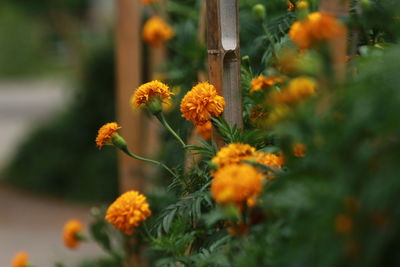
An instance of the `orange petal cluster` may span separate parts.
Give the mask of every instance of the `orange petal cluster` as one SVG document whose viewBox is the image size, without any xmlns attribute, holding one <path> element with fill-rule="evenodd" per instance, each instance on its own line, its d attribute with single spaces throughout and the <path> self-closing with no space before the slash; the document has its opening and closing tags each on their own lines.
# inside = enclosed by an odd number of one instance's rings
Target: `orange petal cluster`
<svg viewBox="0 0 400 267">
<path fill-rule="evenodd" d="M 215 87 L 207 82 L 202 82 L 193 87 L 184 97 L 181 102 L 180 108 L 182 113 L 182 117 L 186 118 L 186 120 L 190 120 L 196 125 L 201 125 L 209 121 L 210 117 L 216 117 L 220 115 L 223 111 L 225 104 L 224 98 L 218 94 Z"/>
<path fill-rule="evenodd" d="M 304 144 L 300 143 L 297 143 L 293 145 L 293 153 L 295 157 L 304 157 L 306 152 L 306 146 Z"/>
<path fill-rule="evenodd" d="M 22 252 L 18 252 L 14 257 L 11 264 L 11 267 L 27 267 L 28 265 L 28 254 L 26 252 L 20 251 Z"/>
<path fill-rule="evenodd" d="M 233 204 L 240 206 L 247 201 L 256 197 L 262 192 L 262 185 L 263 175 L 256 170 L 256 168 L 246 164 L 234 164 L 232 165 L 228 165 L 217 170 L 213 175 L 213 179 L 211 185 L 211 193 L 214 200 L 220 204 Z"/>
<path fill-rule="evenodd" d="M 207 121 L 207 122 L 201 125 L 196 125 L 195 129 L 196 131 L 203 139 L 208 140 L 211 138 L 212 130 L 212 125 L 211 121 Z"/>
<path fill-rule="evenodd" d="M 63 230 L 63 239 L 65 246 L 71 249 L 75 249 L 79 244 L 79 242 L 78 233 L 82 232 L 83 228 L 83 227 L 82 223 L 78 220 L 70 220 L 65 223 Z"/>
<path fill-rule="evenodd" d="M 132 106 L 140 107 L 147 106 L 154 98 L 159 98 L 163 104 L 170 105 L 170 101 L 172 93 L 169 89 L 168 85 L 156 80 L 150 82 L 143 84 L 136 89 L 131 99 Z"/>
<path fill-rule="evenodd" d="M 164 43 L 164 42 L 173 38 L 174 34 L 174 32 L 172 28 L 159 17 L 155 16 L 154 16 L 150 18 L 149 18 L 144 25 L 142 33 L 142 36 L 145 42 L 146 42 L 152 46 L 159 46 Z"/>
<path fill-rule="evenodd" d="M 98 134 L 96 138 L 96 145 L 100 148 L 105 145 L 111 143 L 111 138 L 112 140 L 113 135 L 117 133 L 117 130 L 121 128 L 116 122 L 112 122 L 104 125 L 98 130 Z"/>
<path fill-rule="evenodd" d="M 234 164 L 238 164 L 245 160 L 249 160 L 254 154 L 256 150 L 255 148 L 247 144 L 239 143 L 232 143 L 220 149 L 217 153 L 215 157 L 211 160 L 213 164 L 214 164 L 219 168 L 221 168 L 225 166 Z"/>
<path fill-rule="evenodd" d="M 305 77 L 299 77 L 290 81 L 287 87 L 280 92 L 275 92 L 270 95 L 270 101 L 274 104 L 281 104 L 292 105 L 297 103 L 315 94 L 316 92 L 316 83 L 309 78 Z"/>
<path fill-rule="evenodd" d="M 280 83 L 284 80 L 282 78 L 278 77 L 266 77 L 262 75 L 259 76 L 254 78 L 253 78 L 251 82 L 251 90 L 248 92 L 253 93 L 256 91 L 262 90 L 263 88 L 267 87 L 271 87 L 275 85 L 276 83 Z"/>
<path fill-rule="evenodd" d="M 302 21 L 298 21 L 293 24 L 289 32 L 289 36 L 293 42 L 297 44 L 301 49 L 306 49 L 312 47 L 321 41 L 325 41 L 333 39 L 337 37 L 342 36 L 346 33 L 346 29 L 344 25 L 340 22 L 332 15 L 328 13 L 322 12 L 315 12 L 308 15 L 306 19 Z"/>
<path fill-rule="evenodd" d="M 133 228 L 137 227 L 151 215 L 151 212 L 145 196 L 141 194 L 137 191 L 132 190 L 123 194 L 112 203 L 109 207 L 106 213 L 105 219 L 114 226 L 114 227 L 127 234 L 133 234 Z"/>
</svg>

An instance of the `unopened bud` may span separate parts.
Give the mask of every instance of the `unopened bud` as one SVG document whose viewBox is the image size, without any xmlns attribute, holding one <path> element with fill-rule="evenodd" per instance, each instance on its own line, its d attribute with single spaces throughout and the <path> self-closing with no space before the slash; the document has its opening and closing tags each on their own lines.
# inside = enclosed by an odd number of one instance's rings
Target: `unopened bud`
<svg viewBox="0 0 400 267">
<path fill-rule="evenodd" d="M 126 142 L 119 134 L 115 133 L 112 137 L 111 141 L 114 146 L 124 151 L 127 149 L 127 145 Z"/>
<path fill-rule="evenodd" d="M 299 1 L 296 6 L 297 6 L 298 9 L 303 10 L 308 9 L 309 7 L 309 3 L 307 1 L 301 0 L 303 1 Z"/>
<path fill-rule="evenodd" d="M 253 6 L 252 11 L 254 15 L 256 18 L 256 19 L 260 20 L 264 20 L 266 16 L 266 13 L 265 6 L 261 4 L 257 4 Z"/>
<path fill-rule="evenodd" d="M 362 8 L 367 9 L 369 9 L 371 6 L 371 1 L 369 0 L 361 0 L 361 4 Z"/>
<path fill-rule="evenodd" d="M 155 97 L 148 103 L 147 107 L 150 112 L 151 113 L 155 115 L 156 114 L 161 112 L 163 107 L 162 104 L 162 102 L 159 97 Z"/>
</svg>

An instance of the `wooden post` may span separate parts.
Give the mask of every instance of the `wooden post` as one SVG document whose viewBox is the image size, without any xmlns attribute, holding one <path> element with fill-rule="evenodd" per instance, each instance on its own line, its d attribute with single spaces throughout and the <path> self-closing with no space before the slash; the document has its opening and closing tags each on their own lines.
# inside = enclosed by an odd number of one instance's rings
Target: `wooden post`
<svg viewBox="0 0 400 267">
<path fill-rule="evenodd" d="M 131 151 L 140 155 L 143 154 L 145 143 L 143 139 L 146 135 L 142 126 L 144 119 L 141 113 L 132 111 L 129 101 L 134 89 L 138 87 L 141 83 L 141 39 L 140 6 L 139 1 L 127 0 L 116 0 L 117 8 L 116 44 L 117 76 L 117 116 L 118 122 L 122 125 L 121 134 L 127 142 Z M 140 161 L 134 160 L 122 153 L 119 153 L 119 175 L 120 191 L 124 192 L 131 189 L 142 190 L 144 186 L 143 175 L 144 164 Z M 141 258 L 140 249 L 137 249 L 137 243 L 135 238 L 126 238 L 125 243 L 126 260 L 125 267 L 141 266 L 145 266 Z"/>
<path fill-rule="evenodd" d="M 140 155 L 142 150 L 140 133 L 142 116 L 139 112 L 133 112 L 130 105 L 129 101 L 134 89 L 140 85 L 141 81 L 141 64 L 140 11 L 139 1 L 125 0 L 117 0 L 117 25 L 116 29 L 117 47 L 116 55 L 117 65 L 117 114 L 118 122 L 122 125 L 121 134 L 126 140 L 131 150 Z M 141 178 L 142 176 L 141 169 L 143 164 L 139 161 L 135 161 L 124 154 L 120 152 L 119 157 L 119 161 L 120 190 L 125 191 L 129 189 L 142 189 L 143 185 Z"/>
<path fill-rule="evenodd" d="M 214 85 L 220 94 L 225 98 L 226 104 L 223 116 L 230 125 L 236 124 L 240 129 L 243 125 L 242 114 L 241 88 L 240 75 L 240 56 L 239 33 L 238 4 L 238 0 L 207 0 L 207 40 L 208 56 L 209 78 L 210 82 Z"/>
<path fill-rule="evenodd" d="M 332 58 L 334 67 L 336 82 L 343 83 L 345 79 L 346 73 L 346 65 L 347 43 L 347 30 L 343 35 L 338 37 L 331 41 L 330 46 Z M 344 17 L 348 16 L 349 10 L 349 0 L 322 0 L 320 4 L 320 10 L 329 13 L 338 17 Z"/>
</svg>

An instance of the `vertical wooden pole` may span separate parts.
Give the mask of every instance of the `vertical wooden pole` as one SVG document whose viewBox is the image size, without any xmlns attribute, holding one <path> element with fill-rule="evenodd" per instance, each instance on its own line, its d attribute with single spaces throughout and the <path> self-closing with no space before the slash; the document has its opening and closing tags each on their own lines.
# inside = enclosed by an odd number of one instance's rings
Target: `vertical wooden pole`
<svg viewBox="0 0 400 267">
<path fill-rule="evenodd" d="M 207 40 L 208 56 L 209 78 L 210 82 L 215 86 L 220 94 L 225 98 L 226 104 L 224 112 L 224 117 L 230 125 L 236 124 L 240 129 L 243 125 L 242 114 L 240 71 L 240 54 L 239 35 L 238 0 L 207 0 Z"/>
<path fill-rule="evenodd" d="M 117 25 L 116 29 L 117 33 L 117 58 L 117 115 L 119 123 L 124 127 L 121 130 L 121 134 L 126 140 L 130 148 L 134 153 L 141 154 L 142 149 L 141 142 L 140 126 L 143 119 L 141 114 L 132 112 L 129 101 L 134 89 L 140 85 L 141 81 L 141 45 L 140 30 L 140 8 L 139 1 L 125 0 L 117 0 Z M 128 157 L 124 154 L 120 152 L 119 159 L 119 165 L 120 187 L 121 191 L 125 191 L 129 189 L 141 189 L 143 185 L 141 178 L 142 175 L 141 170 L 143 164 Z"/>
<path fill-rule="evenodd" d="M 118 122 L 122 125 L 121 134 L 126 140 L 131 150 L 141 156 L 144 149 L 144 143 L 142 140 L 145 135 L 141 126 L 143 121 L 143 116 L 139 112 L 133 113 L 129 101 L 134 89 L 140 85 L 141 81 L 141 41 L 140 34 L 141 30 L 140 17 L 140 6 L 139 1 L 127 0 L 117 0 L 117 22 L 116 33 L 117 87 L 117 114 Z M 140 190 L 144 188 L 143 177 L 143 163 L 132 159 L 121 153 L 119 155 L 119 173 L 120 191 L 124 192 L 130 189 L 135 189 Z M 126 238 L 125 248 L 126 256 L 125 266 L 144 266 L 138 251 L 135 238 Z"/>
<path fill-rule="evenodd" d="M 346 65 L 347 43 L 347 34 L 348 36 L 347 29 L 343 35 L 338 37 L 331 41 L 330 46 L 332 59 L 333 61 L 336 81 L 339 83 L 343 83 L 345 79 L 346 73 Z M 321 0 L 320 5 L 320 10 L 331 14 L 337 17 L 344 17 L 348 16 L 349 10 L 349 0 Z"/>
</svg>

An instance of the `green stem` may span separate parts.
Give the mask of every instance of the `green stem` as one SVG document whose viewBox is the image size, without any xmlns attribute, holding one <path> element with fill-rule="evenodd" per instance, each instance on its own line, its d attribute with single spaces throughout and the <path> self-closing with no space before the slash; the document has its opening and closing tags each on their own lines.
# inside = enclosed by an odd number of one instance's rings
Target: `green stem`
<svg viewBox="0 0 400 267">
<path fill-rule="evenodd" d="M 179 137 L 179 136 L 170 126 L 167 122 L 165 118 L 163 113 L 161 112 L 159 112 L 153 115 L 157 116 L 156 117 L 167 130 L 177 139 L 182 146 L 183 149 L 186 149 L 187 147 L 183 140 Z"/>
<path fill-rule="evenodd" d="M 153 237 L 148 229 L 147 224 L 146 222 L 143 222 L 143 228 L 145 232 L 145 233 L 150 240 L 153 241 L 154 241 L 155 238 Z"/>
<path fill-rule="evenodd" d="M 168 167 L 164 164 L 158 161 L 138 156 L 130 152 L 127 147 L 123 149 L 120 149 L 126 153 L 126 154 L 135 159 L 150 163 L 163 167 L 166 170 L 172 175 L 176 178 L 178 178 L 178 176 Z"/>
</svg>

